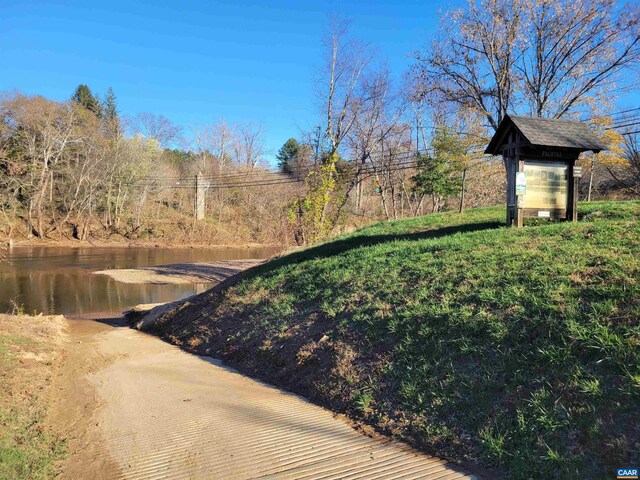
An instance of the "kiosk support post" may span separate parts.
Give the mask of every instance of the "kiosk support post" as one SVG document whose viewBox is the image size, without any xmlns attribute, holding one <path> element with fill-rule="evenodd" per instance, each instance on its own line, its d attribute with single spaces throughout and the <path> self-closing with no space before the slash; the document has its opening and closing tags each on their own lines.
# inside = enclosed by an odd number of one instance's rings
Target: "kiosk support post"
<svg viewBox="0 0 640 480">
<path fill-rule="evenodd" d="M 516 224 L 517 228 L 523 227 L 524 215 L 524 209 L 525 197 L 526 193 L 524 194 L 517 194 L 516 220 Z M 524 172 L 524 161 L 518 158 L 518 173 Z"/>
</svg>

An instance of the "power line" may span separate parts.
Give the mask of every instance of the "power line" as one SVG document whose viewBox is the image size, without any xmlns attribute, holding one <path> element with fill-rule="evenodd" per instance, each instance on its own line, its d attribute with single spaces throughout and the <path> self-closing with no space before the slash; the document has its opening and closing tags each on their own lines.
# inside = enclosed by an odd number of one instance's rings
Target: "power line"
<svg viewBox="0 0 640 480">
<path fill-rule="evenodd" d="M 615 115 L 622 114 L 626 113 L 640 110 L 640 107 L 635 107 L 637 108 L 633 108 L 616 112 L 613 112 L 609 115 Z"/>
<path fill-rule="evenodd" d="M 633 114 L 635 115 L 631 115 L 622 117 L 618 117 L 612 120 L 612 123 L 617 124 L 628 122 L 636 121 L 640 120 L 640 114 Z"/>
<path fill-rule="evenodd" d="M 205 181 L 231 180 L 254 177 L 258 180 L 262 177 L 269 176 L 276 176 L 278 177 L 287 175 L 281 172 L 264 170 L 249 172 L 240 172 L 224 174 L 214 174 L 202 175 L 198 178 Z M 189 182 L 193 182 L 193 179 L 187 179 L 177 176 L 158 176 L 156 177 L 146 177 L 150 181 L 164 181 L 168 180 L 183 184 Z M 316 165 L 309 165 L 291 169 L 291 174 L 308 174 Z M 418 154 L 422 154 L 415 152 L 404 152 L 392 157 L 395 159 L 403 159 L 414 158 Z M 375 161 L 379 161 L 391 157 L 377 155 L 375 156 L 369 156 L 364 160 Z"/>
<path fill-rule="evenodd" d="M 418 167 L 418 160 L 414 154 L 405 153 L 401 155 L 392 157 L 395 163 L 391 165 L 385 165 L 377 166 L 374 164 L 369 165 L 357 171 L 363 180 L 380 174 L 387 174 L 412 169 Z M 205 186 L 205 188 L 210 189 L 247 188 L 252 187 L 302 183 L 305 181 L 301 179 L 257 179 L 252 181 L 235 183 L 223 183 Z M 184 183 L 169 185 L 162 185 L 145 182 L 127 184 L 128 186 L 158 188 L 165 189 L 191 189 L 196 188 L 196 183 Z M 469 159 L 481 161 L 470 165 L 466 168 L 472 168 L 484 162 L 493 156 L 476 156 Z M 403 159 L 406 161 L 396 162 Z"/>
<path fill-rule="evenodd" d="M 618 129 L 630 127 L 640 125 L 640 120 L 639 120 L 637 121 L 636 121 L 620 125 L 614 125 L 605 127 L 604 130 L 618 130 Z M 625 133 L 623 132 L 617 132 L 620 133 Z"/>
<path fill-rule="evenodd" d="M 395 163 L 390 166 L 384 166 L 378 167 L 370 165 L 357 171 L 361 174 L 377 174 L 375 173 L 394 171 L 417 166 L 417 160 L 413 154 L 410 156 L 394 156 Z M 205 185 L 205 188 L 232 188 L 249 186 L 276 185 L 286 183 L 303 183 L 304 179 L 287 179 L 283 178 L 277 179 L 257 179 L 245 182 L 229 183 L 222 183 L 210 185 Z M 141 182 L 124 183 L 124 185 L 130 186 L 145 187 L 180 188 L 187 188 L 191 189 L 196 187 L 196 183 L 192 182 L 183 182 L 171 184 L 155 184 L 145 180 Z M 409 161 L 399 162 L 396 160 L 408 160 Z"/>
<path fill-rule="evenodd" d="M 286 178 L 282 172 L 267 170 L 251 170 L 245 171 L 200 175 L 200 180 L 210 183 L 205 187 L 215 189 L 278 185 L 304 182 L 300 178 Z M 404 152 L 398 155 L 368 155 L 362 163 L 367 166 L 358 170 L 359 175 L 365 174 L 388 173 L 417 166 L 416 159 L 418 155 L 430 154 L 426 152 Z M 129 184 L 142 187 L 165 188 L 175 189 L 180 188 L 192 189 L 196 187 L 195 179 L 186 179 L 181 176 L 157 176 L 147 178 L 143 181 Z M 640 112 L 640 107 L 633 108 L 610 113 L 609 116 L 614 117 L 615 124 L 604 128 L 610 130 L 640 125 Z M 467 132 L 448 130 L 445 126 L 431 125 L 425 128 L 435 131 L 442 128 L 453 134 L 475 136 L 481 138 L 485 137 Z M 317 165 L 308 165 L 291 169 L 292 174 L 308 175 Z M 474 144 L 468 153 L 482 153 L 484 144 Z M 376 166 L 374 162 L 386 162 L 387 158 L 396 163 L 392 166 Z M 475 158 L 481 162 L 492 158 L 491 156 L 482 156 Z M 638 130 L 633 132 L 620 132 L 624 135 L 637 134 Z M 398 160 L 411 160 L 407 163 L 398 163 Z M 217 183 L 226 181 L 231 183 Z M 372 163 L 367 165 L 367 160 Z M 165 184 L 168 180 L 171 184 Z M 595 118 L 591 116 L 588 120 Z"/>
</svg>

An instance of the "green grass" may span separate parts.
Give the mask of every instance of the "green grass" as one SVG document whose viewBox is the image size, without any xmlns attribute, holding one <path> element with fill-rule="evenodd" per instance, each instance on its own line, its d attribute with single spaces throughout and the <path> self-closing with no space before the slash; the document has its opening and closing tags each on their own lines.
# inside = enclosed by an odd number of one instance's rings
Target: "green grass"
<svg viewBox="0 0 640 480">
<path fill-rule="evenodd" d="M 64 453 L 64 444 L 51 437 L 41 426 L 44 420 L 42 411 L 36 413 L 32 411 L 28 413 L 16 409 L 0 407 L 0 425 L 3 431 L 0 435 L 0 480 L 30 479 L 37 480 L 54 478 L 56 473 L 53 466 L 55 461 L 60 459 Z"/>
<path fill-rule="evenodd" d="M 12 317 L 3 314 L 0 318 L 0 329 L 10 328 L 17 331 L 24 330 L 24 334 L 19 333 L 0 335 L 0 424 L 0 480 L 34 479 L 39 480 L 54 478 L 56 474 L 54 462 L 61 459 L 64 454 L 64 441 L 53 437 L 45 426 L 47 408 L 43 392 L 48 386 L 51 374 L 51 363 L 43 363 L 24 358 L 25 353 L 40 353 L 47 354 L 57 347 L 33 331 L 32 323 L 46 321 L 38 318 L 29 323 L 29 317 Z M 48 331 L 45 325 L 42 332 Z"/>
<path fill-rule="evenodd" d="M 580 223 L 541 223 L 522 229 L 503 229 L 504 208 L 487 208 L 377 224 L 339 239 L 273 260 L 224 292 L 206 295 L 163 318 L 158 331 L 180 345 L 220 357 L 245 370 L 296 391 L 431 452 L 457 461 L 485 466 L 510 478 L 610 478 L 614 468 L 640 460 L 640 202 L 598 202 L 580 205 Z"/>
</svg>

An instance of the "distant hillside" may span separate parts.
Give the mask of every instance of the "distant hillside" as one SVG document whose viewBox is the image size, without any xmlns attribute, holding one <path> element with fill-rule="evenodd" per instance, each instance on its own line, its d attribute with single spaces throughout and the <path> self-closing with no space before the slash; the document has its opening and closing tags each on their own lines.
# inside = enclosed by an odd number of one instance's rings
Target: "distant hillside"
<svg viewBox="0 0 640 480">
<path fill-rule="evenodd" d="M 162 316 L 154 331 L 188 350 L 218 357 L 241 369 L 299 393 L 430 452 L 465 463 L 485 466 L 509 478 L 609 478 L 615 468 L 640 459 L 640 202 L 599 202 L 580 205 L 580 223 L 543 223 L 520 230 L 503 228 L 504 209 L 488 208 L 377 224 L 333 241 L 276 259 L 250 271 L 243 279 L 195 298 Z"/>
</svg>

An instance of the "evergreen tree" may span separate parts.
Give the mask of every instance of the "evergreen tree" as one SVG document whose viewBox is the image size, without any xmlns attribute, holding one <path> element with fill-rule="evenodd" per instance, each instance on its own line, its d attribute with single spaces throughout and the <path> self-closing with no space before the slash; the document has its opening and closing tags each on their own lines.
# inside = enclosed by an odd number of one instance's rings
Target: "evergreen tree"
<svg viewBox="0 0 640 480">
<path fill-rule="evenodd" d="M 117 104 L 116 97 L 111 86 L 107 90 L 103 104 L 103 115 L 105 119 L 109 121 L 115 121 L 118 117 Z"/>
<path fill-rule="evenodd" d="M 117 108 L 117 100 L 112 88 L 110 87 L 106 91 L 105 99 L 102 105 L 102 116 L 106 124 L 107 131 L 114 134 L 117 137 L 121 133 L 120 128 L 120 121 Z"/>
<path fill-rule="evenodd" d="M 84 84 L 80 84 L 76 89 L 72 97 L 72 100 L 83 106 L 88 110 L 95 114 L 96 116 L 101 117 L 102 111 L 101 105 L 98 99 L 93 94 L 88 86 Z"/>
<path fill-rule="evenodd" d="M 294 138 L 289 138 L 278 152 L 276 156 L 278 160 L 278 166 L 281 172 L 288 175 L 293 175 L 295 171 L 295 159 L 300 147 L 298 141 Z"/>
</svg>

